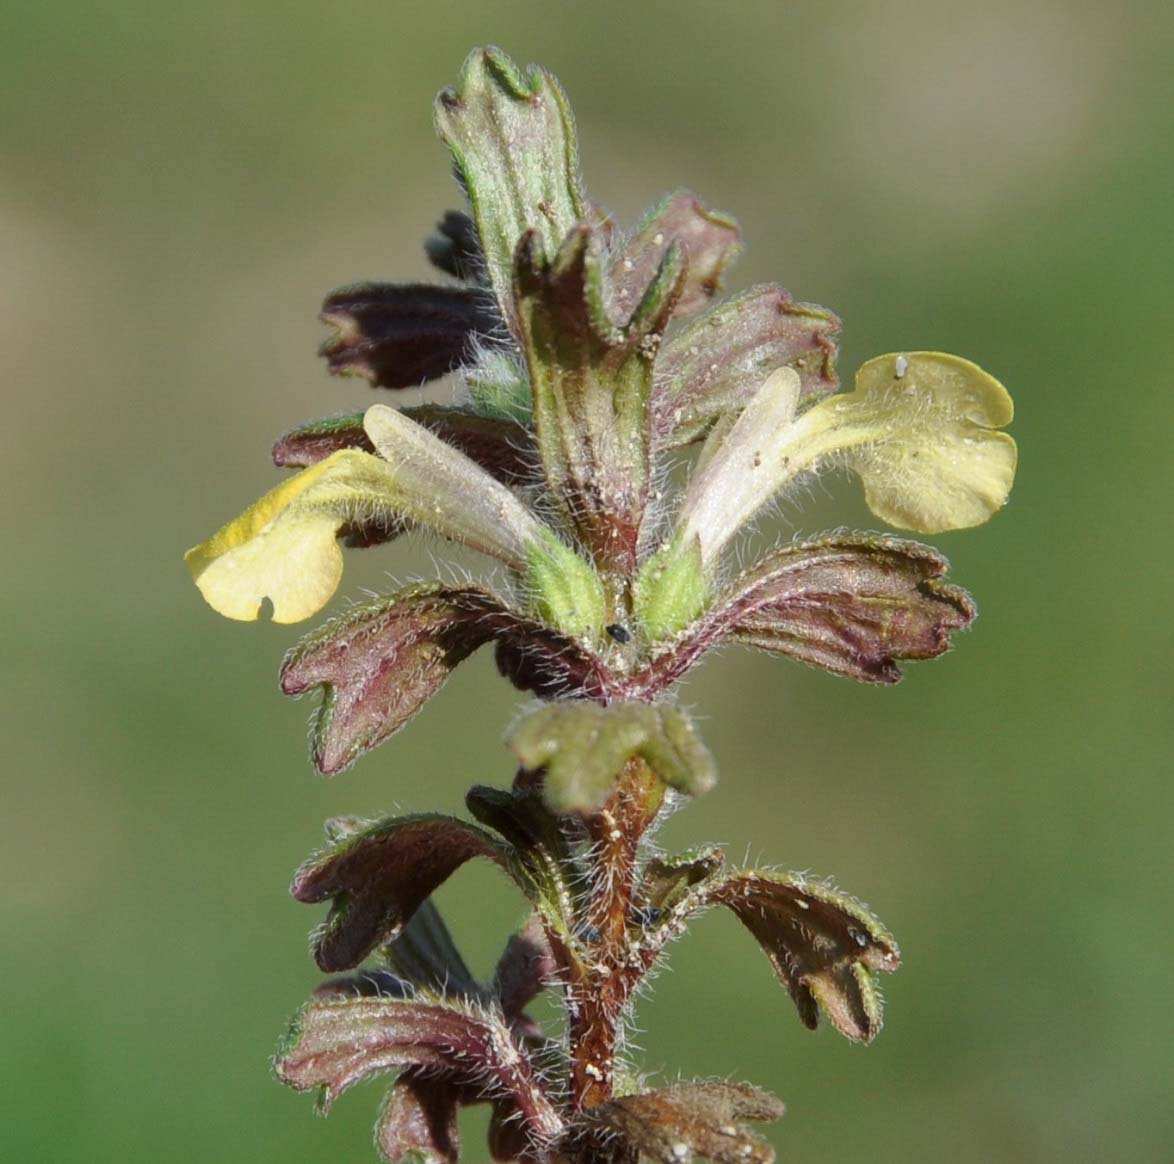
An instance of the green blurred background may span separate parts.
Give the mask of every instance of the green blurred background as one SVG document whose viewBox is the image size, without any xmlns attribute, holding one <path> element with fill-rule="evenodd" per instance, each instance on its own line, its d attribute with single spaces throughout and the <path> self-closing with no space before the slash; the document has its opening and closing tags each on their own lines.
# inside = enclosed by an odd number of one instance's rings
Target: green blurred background
<svg viewBox="0 0 1174 1164">
<path fill-rule="evenodd" d="M 667 845 L 722 840 L 731 850 L 828 875 L 872 904 L 901 939 L 906 967 L 887 983 L 889 1028 L 867 1051 L 801 1028 L 763 958 L 731 917 L 707 916 L 673 952 L 673 968 L 640 1012 L 642 1064 L 658 1076 L 731 1075 L 772 1086 L 791 1108 L 772 1134 L 784 1161 L 1156 1161 L 1174 1158 L 1171 1082 L 1172 680 L 1170 491 L 1174 141 L 1169 122 L 1173 22 L 1168 5 L 1058 3 L 478 3 L 272 2 L 180 5 L 8 1 L 0 6 L 0 345 L 5 369 L 0 468 L 10 545 L 4 570 L 3 1029 L 0 1038 L 4 1157 L 16 1161 L 373 1161 L 369 1137 L 378 1087 L 347 1096 L 327 1122 L 269 1078 L 267 1059 L 286 1020 L 316 980 L 304 934 L 318 915 L 286 897 L 287 879 L 333 813 L 459 806 L 467 784 L 509 780 L 501 734 L 520 701 L 478 656 L 397 740 L 333 783 L 311 774 L 303 745 L 307 711 L 278 696 L 274 669 L 297 630 L 222 621 L 199 600 L 179 556 L 274 482 L 268 442 L 295 422 L 371 401 L 363 382 L 330 380 L 314 355 L 321 294 L 358 277 L 427 278 L 419 241 L 456 197 L 429 104 L 472 46 L 490 40 L 559 74 L 575 102 L 589 189 L 623 219 L 682 182 L 740 217 L 750 246 L 728 285 L 775 279 L 845 318 L 843 370 L 880 351 L 935 347 L 979 360 L 1017 396 L 1022 469 L 1010 506 L 985 528 L 937 538 L 984 612 L 975 632 L 894 689 L 869 689 L 741 651 L 714 658 L 684 690 L 724 771 L 719 789 L 670 822 Z M 521 907 L 504 884 L 480 867 L 463 870 L 440 895 L 475 968 L 486 972 Z M 825 480 L 778 520 L 777 533 L 871 523 L 854 482 Z M 350 558 L 344 594 L 431 570 L 432 544 Z M 471 1116 L 468 1160 L 485 1158 Z"/>
</svg>

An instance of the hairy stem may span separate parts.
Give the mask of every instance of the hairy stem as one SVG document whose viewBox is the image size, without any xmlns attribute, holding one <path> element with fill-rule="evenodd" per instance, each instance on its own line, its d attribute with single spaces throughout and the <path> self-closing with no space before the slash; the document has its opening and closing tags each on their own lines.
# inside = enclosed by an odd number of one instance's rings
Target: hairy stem
<svg viewBox="0 0 1174 1164">
<path fill-rule="evenodd" d="M 627 1003 L 643 971 L 631 938 L 631 920 L 640 840 L 655 818 L 664 797 L 663 785 L 642 758 L 629 759 L 604 807 L 585 822 L 592 845 L 590 865 L 591 884 L 581 936 L 584 952 L 581 979 L 570 988 L 571 1105 L 575 1114 L 612 1097 L 616 1049 L 622 1037 L 622 1020 Z"/>
</svg>

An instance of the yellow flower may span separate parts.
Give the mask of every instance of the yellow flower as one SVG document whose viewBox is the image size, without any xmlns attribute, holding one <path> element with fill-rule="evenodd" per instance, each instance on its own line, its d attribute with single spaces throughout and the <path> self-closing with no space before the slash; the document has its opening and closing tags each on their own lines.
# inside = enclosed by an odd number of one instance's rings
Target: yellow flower
<svg viewBox="0 0 1174 1164">
<path fill-rule="evenodd" d="M 782 367 L 768 378 L 728 429 L 715 432 L 683 501 L 679 526 L 682 544 L 700 543 L 704 563 L 712 564 L 727 542 L 766 504 L 801 473 L 831 464 L 851 467 L 863 480 L 867 504 L 878 517 L 899 528 L 930 534 L 982 524 L 1005 503 L 1013 481 L 1017 449 L 1011 437 L 997 430 L 1011 421 L 1014 405 L 1002 385 L 976 365 L 957 356 L 928 352 L 878 356 L 858 369 L 855 392 L 828 397 L 795 418 L 801 393 L 798 374 Z"/>
<path fill-rule="evenodd" d="M 356 450 L 341 450 L 275 488 L 205 542 L 188 551 L 184 558 L 198 587 L 210 605 L 226 617 L 248 621 L 257 619 L 264 599 L 272 601 L 274 622 L 293 623 L 309 617 L 327 603 L 339 584 L 343 568 L 342 554 L 336 539 L 340 526 L 385 509 L 390 467 L 372 455 Z"/>
<path fill-rule="evenodd" d="M 354 449 L 340 450 L 274 489 L 204 543 L 184 555 L 198 588 L 212 607 L 227 617 L 255 621 L 266 597 L 272 602 L 274 622 L 287 623 L 309 618 L 327 603 L 339 585 L 343 564 L 337 537 L 344 525 L 389 525 L 403 518 L 500 560 L 538 591 L 538 596 L 556 594 L 563 602 L 551 616 L 564 630 L 583 634 L 600 623 L 602 602 L 597 575 L 526 508 L 515 495 L 459 451 L 399 411 L 376 404 L 365 413 L 365 431 L 381 456 Z"/>
</svg>

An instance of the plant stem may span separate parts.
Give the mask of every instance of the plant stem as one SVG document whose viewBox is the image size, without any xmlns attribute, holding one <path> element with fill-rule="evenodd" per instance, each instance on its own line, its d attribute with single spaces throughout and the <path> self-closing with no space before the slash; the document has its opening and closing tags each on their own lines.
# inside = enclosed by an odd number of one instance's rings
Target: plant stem
<svg viewBox="0 0 1174 1164">
<path fill-rule="evenodd" d="M 580 980 L 570 987 L 571 1106 L 575 1115 L 612 1097 L 616 1050 L 622 1038 L 622 1020 L 630 996 L 644 969 L 632 940 L 632 913 L 637 887 L 639 843 L 656 816 L 664 797 L 663 786 L 644 760 L 635 757 L 627 763 L 603 808 L 585 821 L 592 844 L 590 859 L 590 889 L 586 910 L 587 956 L 582 960 Z"/>
</svg>

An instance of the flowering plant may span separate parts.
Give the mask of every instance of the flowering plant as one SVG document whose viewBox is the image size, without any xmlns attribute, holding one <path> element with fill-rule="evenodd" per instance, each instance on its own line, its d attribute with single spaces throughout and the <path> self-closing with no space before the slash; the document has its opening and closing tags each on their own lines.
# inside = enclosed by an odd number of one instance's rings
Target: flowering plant
<svg viewBox="0 0 1174 1164">
<path fill-rule="evenodd" d="M 322 316 L 336 331 L 322 349 L 331 367 L 392 391 L 454 373 L 461 402 L 396 409 L 385 404 L 292 429 L 273 446 L 277 465 L 300 469 L 186 557 L 197 586 L 218 612 L 254 620 L 268 601 L 275 622 L 303 621 L 327 604 L 340 583 L 345 543 L 370 547 L 422 528 L 494 559 L 496 582 L 421 583 L 347 610 L 295 646 L 280 669 L 284 692 L 323 691 L 312 734 L 313 761 L 324 775 L 341 771 L 402 727 L 469 653 L 492 641 L 501 674 L 541 701 L 508 735 L 519 768 L 511 789 L 472 788 L 466 802 L 474 822 L 436 814 L 328 822 L 329 845 L 300 869 L 291 888 L 298 901 L 332 904 L 313 941 L 318 966 L 333 974 L 299 1015 L 275 1065 L 282 1081 L 331 1101 L 356 1081 L 383 1072 L 393 1077 L 376 1138 L 387 1160 L 456 1161 L 456 1109 L 466 1103 L 491 1104 L 490 1146 L 495 1160 L 604 1162 L 771 1161 L 771 1147 L 743 1125 L 781 1115 L 779 1101 L 750 1085 L 699 1082 L 649 1090 L 625 1053 L 624 1028 L 636 990 L 690 919 L 715 905 L 731 909 L 760 944 L 808 1027 L 824 1016 L 851 1040 L 871 1041 L 882 1024 L 875 975 L 899 966 L 895 939 L 859 903 L 819 882 L 766 870 L 730 870 L 716 848 L 664 857 L 650 843 L 669 810 L 714 784 L 714 761 L 671 694 L 676 681 L 712 647 L 734 640 L 865 682 L 896 683 L 901 661 L 934 658 L 976 615 L 968 594 L 944 580 L 947 563 L 934 549 L 893 536 L 837 533 L 772 549 L 736 571 L 758 517 L 796 482 L 833 466 L 856 472 L 871 510 L 890 526 L 926 533 L 979 525 L 1005 503 L 1015 470 L 1011 400 L 1000 384 L 969 361 L 930 351 L 879 356 L 862 365 L 850 393 L 836 390 L 837 317 L 770 284 L 712 303 L 741 239 L 737 224 L 684 190 L 666 197 L 627 235 L 582 190 L 572 116 L 559 84 L 541 69 L 519 70 L 496 48 L 470 55 L 457 88 L 440 93 L 435 116 L 470 209 L 446 214 L 426 249 L 449 285 L 356 284 L 329 295 Z M 473 857 L 496 863 L 519 886 L 532 915 L 506 946 L 492 984 L 471 976 L 430 898 L 449 875 Z M 565 1030 L 545 1032 L 526 1009 L 547 988 L 562 999 Z M 667 459 L 699 445 L 688 484 L 676 496 L 663 485 Z"/>
</svg>

